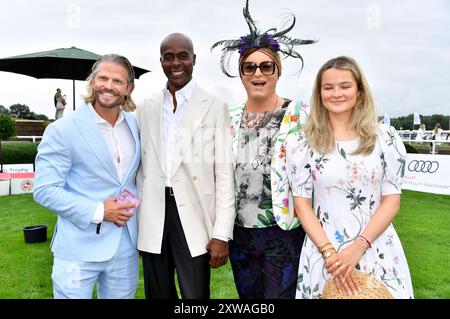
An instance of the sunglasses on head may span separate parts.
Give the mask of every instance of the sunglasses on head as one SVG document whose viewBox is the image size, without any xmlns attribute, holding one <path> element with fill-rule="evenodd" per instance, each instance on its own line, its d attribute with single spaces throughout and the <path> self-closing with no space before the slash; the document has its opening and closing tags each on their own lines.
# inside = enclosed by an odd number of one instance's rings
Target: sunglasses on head
<svg viewBox="0 0 450 319">
<path fill-rule="evenodd" d="M 240 70 L 242 75 L 246 76 L 250 76 L 254 75 L 257 69 L 259 68 L 262 74 L 267 75 L 273 75 L 275 71 L 275 63 L 271 61 L 263 61 L 265 62 L 261 62 L 258 66 L 255 62 L 245 62 L 241 63 Z"/>
</svg>

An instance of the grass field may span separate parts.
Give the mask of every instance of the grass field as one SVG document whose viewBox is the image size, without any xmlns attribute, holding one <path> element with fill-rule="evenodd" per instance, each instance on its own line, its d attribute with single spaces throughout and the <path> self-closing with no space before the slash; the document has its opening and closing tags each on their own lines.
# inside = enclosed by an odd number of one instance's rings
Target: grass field
<svg viewBox="0 0 450 319">
<path fill-rule="evenodd" d="M 415 148 L 419 153 L 426 154 L 430 154 L 432 147 L 431 147 L 429 142 L 423 141 L 422 143 L 418 142 L 409 142 L 409 144 Z M 442 143 L 441 145 L 436 145 L 435 147 L 436 154 L 442 154 L 440 155 L 446 154 L 450 154 L 450 144 L 446 143 Z"/>
<path fill-rule="evenodd" d="M 56 215 L 34 203 L 31 195 L 18 195 L 14 196 L 0 197 L 0 275 L 0 298 L 52 298 L 51 270 L 52 266 L 52 255 L 49 248 L 50 240 L 56 219 Z M 435 195 L 410 191 L 404 191 L 401 210 L 393 223 L 402 241 L 409 264 L 416 298 L 450 298 L 450 196 Z M 212 272 L 211 298 L 237 298 L 229 262 L 226 266 Z M 48 242 L 36 244 L 25 244 L 22 229 L 25 225 L 48 224 Z M 144 298 L 142 272 L 136 297 Z"/>
</svg>

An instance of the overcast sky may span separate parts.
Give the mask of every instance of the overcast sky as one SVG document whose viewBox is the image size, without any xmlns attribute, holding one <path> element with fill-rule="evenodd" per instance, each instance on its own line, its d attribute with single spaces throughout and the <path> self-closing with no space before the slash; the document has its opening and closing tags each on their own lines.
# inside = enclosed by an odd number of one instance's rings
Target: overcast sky
<svg viewBox="0 0 450 319">
<path fill-rule="evenodd" d="M 298 23 L 290 35 L 299 38 L 310 38 L 320 40 L 317 44 L 299 48 L 306 63 L 300 76 L 295 75 L 300 67 L 299 61 L 283 60 L 284 72 L 278 84 L 278 94 L 284 97 L 309 101 L 315 74 L 326 60 L 341 55 L 349 55 L 356 59 L 362 67 L 374 94 L 380 116 L 385 113 L 392 117 L 409 114 L 416 110 L 422 115 L 450 114 L 450 0 L 276 0 L 252 0 L 250 10 L 259 27 L 264 30 L 274 26 L 281 27 L 288 11 L 295 14 Z M 73 46 L 100 54 L 119 53 L 129 58 L 133 64 L 153 71 L 137 80 L 133 97 L 137 101 L 162 88 L 166 81 L 159 62 L 159 43 L 170 32 L 184 32 L 192 38 L 197 56 L 194 77 L 198 84 L 219 95 L 231 105 L 245 100 L 245 92 L 239 79 L 230 79 L 221 73 L 219 65 L 220 51 L 208 51 L 212 44 L 219 40 L 237 38 L 249 32 L 242 15 L 245 0 L 126 0 L 97 1 L 93 0 L 49 1 L 16 0 L 3 3 L 0 13 L 0 58 Z M 0 105 L 7 107 L 15 103 L 27 104 L 36 113 L 42 113 L 54 119 L 53 96 L 57 87 L 61 88 L 72 106 L 72 80 L 39 79 L 7 72 L 0 72 Z M 76 81 L 76 104 L 81 103 L 81 96 L 85 91 L 85 81 Z"/>
</svg>

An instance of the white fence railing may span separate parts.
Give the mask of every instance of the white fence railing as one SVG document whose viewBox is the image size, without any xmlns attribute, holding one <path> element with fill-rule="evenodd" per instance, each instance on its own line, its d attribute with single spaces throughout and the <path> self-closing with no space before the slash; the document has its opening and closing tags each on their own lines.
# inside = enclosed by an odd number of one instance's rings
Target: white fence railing
<svg viewBox="0 0 450 319">
<path fill-rule="evenodd" d="M 32 139 L 33 143 L 37 140 L 35 139 L 41 139 L 44 137 L 42 136 L 36 136 L 32 135 L 34 136 L 16 136 L 17 139 Z"/>
<path fill-rule="evenodd" d="M 415 140 L 417 136 L 418 132 L 417 130 L 397 130 L 398 133 L 403 140 Z M 441 141 L 450 140 L 450 130 L 444 130 L 446 131 L 442 131 L 441 137 Z M 426 130 L 424 134 L 424 139 L 422 140 L 427 140 L 425 141 L 431 140 L 433 134 L 433 130 Z"/>
<path fill-rule="evenodd" d="M 434 154 L 432 155 L 438 154 L 438 151 L 439 147 L 436 147 L 442 145 L 450 146 L 450 140 L 417 140 L 403 139 L 403 142 L 408 142 L 409 144 L 413 143 L 424 144 L 429 144 L 430 146 L 430 154 Z"/>
</svg>

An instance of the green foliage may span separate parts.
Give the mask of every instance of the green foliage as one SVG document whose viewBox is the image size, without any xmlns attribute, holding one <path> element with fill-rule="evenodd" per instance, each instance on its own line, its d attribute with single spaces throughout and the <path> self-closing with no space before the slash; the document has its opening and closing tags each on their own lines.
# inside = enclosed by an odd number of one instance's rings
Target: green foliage
<svg viewBox="0 0 450 319">
<path fill-rule="evenodd" d="M 2 113 L 0 113 L 0 141 L 5 140 L 16 135 L 16 126 L 15 121 L 10 117 L 12 116 Z"/>
<path fill-rule="evenodd" d="M 10 109 L 9 113 L 13 116 L 17 118 L 35 120 L 48 120 L 48 117 L 42 114 L 37 114 L 33 112 L 30 110 L 29 106 L 28 106 L 24 104 L 14 104 L 10 106 Z"/>
<path fill-rule="evenodd" d="M 40 143 L 24 142 L 3 142 L 2 145 L 3 160 L 3 164 L 25 164 L 34 163 L 37 152 L 37 148 Z"/>
<path fill-rule="evenodd" d="M 5 114 L 9 114 L 9 110 L 2 105 L 0 105 L 0 113 Z"/>
<path fill-rule="evenodd" d="M 52 120 L 47 120 L 49 119 L 45 120 L 44 118 L 44 124 L 43 125 L 45 129 L 49 124 L 50 124 L 54 121 Z"/>
<path fill-rule="evenodd" d="M 30 109 L 27 105 L 21 104 L 14 104 L 10 106 L 10 114 L 17 118 L 29 119 L 31 118 L 30 113 L 31 113 Z"/>
<path fill-rule="evenodd" d="M 432 115 L 420 115 L 421 123 L 426 125 L 426 130 L 432 130 L 436 123 L 440 123 L 443 130 L 449 130 L 449 124 L 450 116 L 439 114 L 434 114 Z M 395 118 L 391 118 L 391 126 L 395 127 L 398 130 L 402 129 L 405 130 L 411 130 L 418 129 L 419 125 L 413 125 L 413 113 L 408 115 Z"/>
</svg>

